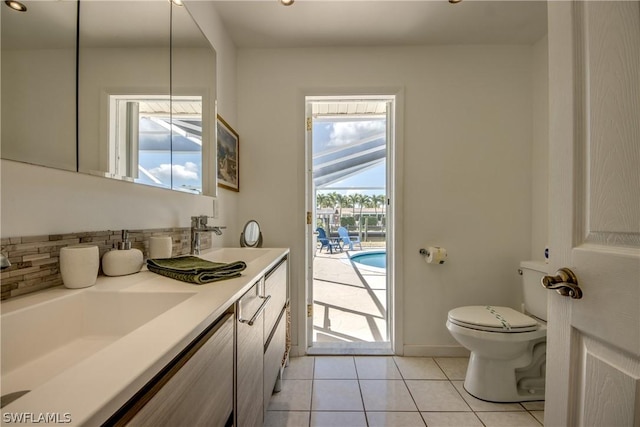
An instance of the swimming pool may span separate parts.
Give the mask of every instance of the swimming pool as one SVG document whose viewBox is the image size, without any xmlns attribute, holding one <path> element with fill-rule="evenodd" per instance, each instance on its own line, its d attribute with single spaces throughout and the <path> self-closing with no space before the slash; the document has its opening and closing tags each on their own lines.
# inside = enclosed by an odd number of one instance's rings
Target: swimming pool
<svg viewBox="0 0 640 427">
<path fill-rule="evenodd" d="M 386 269 L 386 251 L 367 251 L 350 255 L 350 259 L 354 262 L 365 266 L 378 268 L 382 269 Z"/>
</svg>

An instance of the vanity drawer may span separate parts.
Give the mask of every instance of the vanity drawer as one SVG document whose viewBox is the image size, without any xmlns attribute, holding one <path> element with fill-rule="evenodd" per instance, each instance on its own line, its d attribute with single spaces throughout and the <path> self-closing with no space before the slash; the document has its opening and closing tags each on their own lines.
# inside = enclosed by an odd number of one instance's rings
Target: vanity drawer
<svg viewBox="0 0 640 427">
<path fill-rule="evenodd" d="M 264 296 L 271 296 L 270 301 L 265 310 L 264 317 L 264 344 L 269 338 L 287 301 L 287 285 L 288 265 L 286 257 L 279 265 L 266 275 L 264 286 Z"/>
<path fill-rule="evenodd" d="M 283 360 L 286 350 L 286 326 L 287 322 L 286 310 L 283 309 L 274 332 L 269 342 L 264 354 L 264 412 L 265 416 L 277 380 L 280 374 Z"/>
<path fill-rule="evenodd" d="M 219 321 L 176 362 L 148 391 L 119 422 L 113 425 L 142 426 L 211 425 L 225 425 L 231 416 L 233 408 L 233 345 L 234 319 L 232 314 L 228 314 Z M 135 413 L 127 423 L 127 418 Z"/>
</svg>

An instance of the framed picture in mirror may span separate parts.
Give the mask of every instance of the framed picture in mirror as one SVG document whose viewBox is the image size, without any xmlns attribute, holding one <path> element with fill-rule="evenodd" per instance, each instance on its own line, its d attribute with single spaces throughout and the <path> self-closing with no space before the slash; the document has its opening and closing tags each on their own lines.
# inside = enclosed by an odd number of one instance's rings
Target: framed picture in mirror
<svg viewBox="0 0 640 427">
<path fill-rule="evenodd" d="M 239 134 L 219 115 L 217 115 L 217 171 L 218 187 L 225 188 L 234 191 L 239 192 Z"/>
</svg>

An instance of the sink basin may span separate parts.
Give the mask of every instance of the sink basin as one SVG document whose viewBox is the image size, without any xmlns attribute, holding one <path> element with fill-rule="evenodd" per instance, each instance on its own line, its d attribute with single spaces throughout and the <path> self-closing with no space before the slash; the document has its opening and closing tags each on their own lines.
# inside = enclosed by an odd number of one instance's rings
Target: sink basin
<svg viewBox="0 0 640 427">
<path fill-rule="evenodd" d="M 92 288 L 76 291 L 58 289 L 51 293 L 52 297 L 43 301 L 3 313 L 1 317 L 2 344 L 1 352 L 2 394 L 23 390 L 32 390 L 66 369 L 75 365 L 192 296 L 194 292 L 159 292 L 99 291 Z"/>
</svg>

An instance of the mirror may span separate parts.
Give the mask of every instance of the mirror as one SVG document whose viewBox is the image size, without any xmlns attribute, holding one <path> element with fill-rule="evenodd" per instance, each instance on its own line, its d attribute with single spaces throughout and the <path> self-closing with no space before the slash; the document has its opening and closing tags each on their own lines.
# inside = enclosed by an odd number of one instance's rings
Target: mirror
<svg viewBox="0 0 640 427">
<path fill-rule="evenodd" d="M 246 224 L 240 237 L 240 243 L 241 247 L 262 247 L 262 234 L 258 222 L 254 220 L 249 220 Z"/>
<path fill-rule="evenodd" d="M 1 106 L 2 116 L 1 138 L 2 144 L 1 158 L 72 171 L 77 169 L 76 158 L 76 43 L 77 1 L 58 1 L 21 1 L 27 8 L 26 12 L 17 12 L 3 3 L 1 16 L 2 94 Z"/>
<path fill-rule="evenodd" d="M 138 153 L 146 141 L 139 134 L 149 135 L 159 145 L 169 148 L 162 151 L 158 163 L 170 162 L 170 21 L 171 7 L 169 2 L 118 2 L 81 0 L 78 49 L 78 150 L 79 172 L 132 180 L 138 179 Z"/>
<path fill-rule="evenodd" d="M 97 175 L 198 194 L 215 195 L 217 186 L 212 168 L 215 164 L 216 53 L 185 7 L 162 1 L 119 2 L 100 0 L 82 0 L 79 9 L 80 28 L 77 35 L 78 1 L 66 0 L 52 1 L 24 1 L 28 9 L 26 14 L 3 9 L 2 18 L 2 158 Z M 76 74 L 76 40 L 77 44 L 78 65 Z M 76 106 L 78 121 L 76 133 Z M 76 81 L 78 92 L 76 104 Z"/>
<path fill-rule="evenodd" d="M 79 72 L 79 171 L 148 185 L 198 194 L 215 195 L 215 185 L 208 183 L 214 174 L 205 173 L 212 163 L 210 146 L 215 142 L 212 131 L 215 108 L 215 52 L 186 9 L 168 2 L 135 2 L 83 1 L 80 11 Z"/>
<path fill-rule="evenodd" d="M 199 194 L 215 195 L 214 175 L 207 172 L 214 163 L 210 156 L 215 139 L 211 129 L 215 123 L 210 118 L 215 116 L 215 52 L 186 9 L 168 2 L 135 2 L 83 1 L 80 9 L 79 118 L 79 171 L 153 186 Z"/>
<path fill-rule="evenodd" d="M 194 21 L 186 8 L 173 6 L 172 11 L 172 49 L 171 67 L 172 73 L 171 101 L 172 105 L 171 119 L 172 127 L 172 189 L 215 196 L 217 187 L 215 168 L 215 159 L 216 75 L 216 54 L 208 41 Z"/>
</svg>

